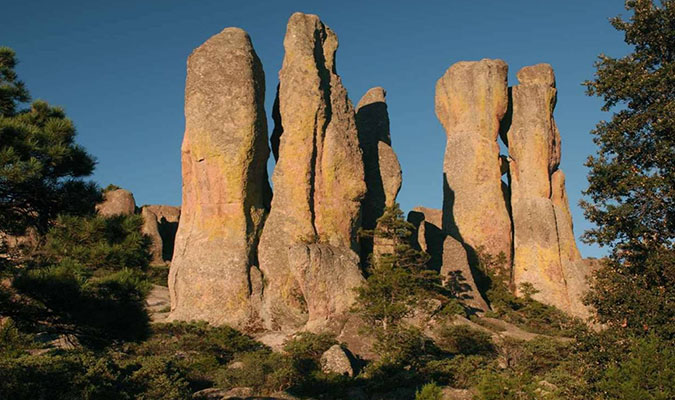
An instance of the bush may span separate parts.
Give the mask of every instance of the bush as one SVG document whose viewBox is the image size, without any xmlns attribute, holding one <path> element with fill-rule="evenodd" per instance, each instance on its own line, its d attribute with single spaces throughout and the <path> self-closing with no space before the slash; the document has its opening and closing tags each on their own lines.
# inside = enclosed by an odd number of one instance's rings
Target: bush
<svg viewBox="0 0 675 400">
<path fill-rule="evenodd" d="M 457 388 L 467 388 L 477 383 L 477 372 L 488 367 L 493 362 L 488 358 L 483 356 L 473 355 L 466 356 L 464 355 L 458 355 L 451 358 L 446 358 L 438 360 L 433 360 L 429 362 L 421 369 L 420 374 L 428 379 L 431 379 L 437 382 Z"/>
<path fill-rule="evenodd" d="M 628 354 L 621 360 L 610 365 L 603 375 L 597 387 L 600 391 L 607 394 L 610 399 L 627 399 L 662 400 L 675 398 L 675 348 L 671 342 L 664 341 L 655 335 L 647 337 L 636 339 L 632 345 Z"/>
<path fill-rule="evenodd" d="M 93 275 L 98 275 L 105 271 L 116 271 L 126 268 L 136 269 L 145 271 L 151 259 L 149 251 L 150 239 L 141 233 L 143 222 L 141 215 L 123 215 L 108 217 L 98 216 L 86 217 L 60 216 L 48 233 L 42 255 L 48 263 L 54 264 L 65 260 L 69 260 L 85 267 L 87 272 Z"/>
<path fill-rule="evenodd" d="M 234 368 L 228 368 L 219 370 L 215 378 L 216 383 L 222 387 L 234 387 L 238 386 L 251 387 L 257 392 L 273 393 L 273 392 L 285 390 L 301 383 L 303 376 L 294 366 L 293 360 L 290 357 L 264 349 L 249 353 L 245 353 L 236 359 L 241 362 L 241 366 Z"/>
<path fill-rule="evenodd" d="M 416 392 L 415 396 L 415 400 L 442 400 L 442 389 L 433 382 L 426 384 L 420 389 Z"/>
<path fill-rule="evenodd" d="M 324 352 L 337 343 L 335 335 L 328 333 L 323 333 L 317 334 L 309 332 L 302 332 L 290 339 L 284 344 L 284 349 L 293 359 L 304 359 L 313 360 L 318 362 Z"/>
<path fill-rule="evenodd" d="M 496 351 L 490 335 L 487 333 L 464 325 L 450 326 L 445 325 L 439 330 L 439 337 L 437 342 L 443 350 L 453 354 L 476 355 L 494 355 Z"/>
</svg>

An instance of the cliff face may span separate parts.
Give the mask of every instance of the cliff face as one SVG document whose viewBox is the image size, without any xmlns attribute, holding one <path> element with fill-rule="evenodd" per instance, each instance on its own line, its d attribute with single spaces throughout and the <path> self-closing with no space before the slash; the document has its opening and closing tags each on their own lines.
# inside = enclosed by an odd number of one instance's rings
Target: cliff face
<svg viewBox="0 0 675 400">
<path fill-rule="evenodd" d="M 206 42 L 189 57 L 185 99 L 186 129 L 182 150 L 183 202 L 169 282 L 172 301 L 171 318 L 182 320 L 203 319 L 213 323 L 286 332 L 340 330 L 344 325 L 355 296 L 353 288 L 364 283 L 363 271 L 370 256 L 388 252 L 388 243 L 359 239 L 358 229 L 374 229 L 385 208 L 394 205 L 402 183 L 402 170 L 392 146 L 385 91 L 379 86 L 366 91 L 355 111 L 336 68 L 337 35 L 316 16 L 295 12 L 288 22 L 284 45 L 285 53 L 272 115 L 275 124 L 270 142 L 276 161 L 273 176 L 273 199 L 265 170 L 269 152 L 264 102 L 264 73 L 246 32 L 230 27 Z M 560 162 L 560 136 L 552 115 L 556 97 L 555 80 L 551 67 L 545 64 L 523 68 L 518 74 L 519 84 L 509 89 L 505 62 L 486 59 L 474 62 L 460 62 L 450 67 L 436 84 L 436 112 L 447 138 L 443 168 L 444 198 L 442 210 L 415 208 L 408 218 L 417 228 L 417 245 L 431 255 L 430 268 L 436 268 L 464 304 L 479 313 L 490 309 L 473 279 L 479 254 L 504 255 L 505 266 L 517 294 L 522 283 L 530 283 L 540 292 L 534 297 L 578 316 L 590 315 L 580 301 L 592 263 L 582 260 L 576 246 Z M 159 261 L 164 255 L 160 209 L 143 207 L 147 233 L 155 239 L 154 255 Z M 508 147 L 508 155 L 500 154 L 499 135 Z"/>
</svg>

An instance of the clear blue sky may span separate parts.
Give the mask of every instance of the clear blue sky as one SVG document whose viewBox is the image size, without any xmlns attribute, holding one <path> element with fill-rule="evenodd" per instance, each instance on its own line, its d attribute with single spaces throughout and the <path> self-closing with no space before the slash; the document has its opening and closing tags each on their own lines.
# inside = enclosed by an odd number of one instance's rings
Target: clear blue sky
<svg viewBox="0 0 675 400">
<path fill-rule="evenodd" d="M 619 57 L 627 52 L 622 35 L 609 25 L 608 18 L 625 12 L 621 0 L 511 1 L 304 1 L 216 1 L 212 0 L 34 1 L 4 0 L 0 8 L 4 17 L 0 29 L 0 44 L 14 48 L 20 60 L 18 71 L 34 97 L 62 106 L 78 127 L 78 141 L 99 160 L 94 179 L 103 186 L 113 183 L 133 191 L 138 204 L 179 204 L 181 196 L 180 149 L 184 126 L 183 99 L 186 60 L 191 51 L 212 35 L 231 25 L 248 30 L 265 70 L 267 84 L 266 111 L 270 114 L 283 56 L 283 38 L 288 17 L 295 11 L 318 14 L 339 36 L 337 68 L 355 104 L 369 87 L 382 86 L 387 90 L 393 143 L 403 167 L 404 181 L 399 200 L 404 211 L 418 205 L 440 208 L 442 196 L 442 164 L 445 134 L 434 113 L 434 88 L 437 80 L 451 64 L 461 60 L 501 58 L 510 65 L 510 84 L 516 84 L 515 73 L 523 66 L 543 62 L 553 64 L 559 91 L 555 117 L 562 135 L 562 167 L 565 172 L 577 237 L 589 226 L 577 204 L 587 183 L 584 160 L 596 150 L 589 133 L 597 122 L 610 116 L 600 111 L 600 99 L 586 97 L 581 82 L 594 76 L 593 63 L 600 52 Z M 581 245 L 584 256 L 602 256 L 603 249 Z"/>
</svg>

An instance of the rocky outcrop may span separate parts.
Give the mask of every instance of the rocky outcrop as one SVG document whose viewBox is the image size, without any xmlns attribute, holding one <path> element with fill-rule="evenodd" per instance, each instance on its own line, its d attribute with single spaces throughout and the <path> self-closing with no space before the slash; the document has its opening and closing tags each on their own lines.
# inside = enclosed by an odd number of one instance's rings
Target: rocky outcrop
<svg viewBox="0 0 675 400">
<path fill-rule="evenodd" d="M 558 168 L 560 161 L 560 136 L 553 117 L 556 98 L 555 78 L 551 66 L 546 63 L 522 68 L 517 75 L 519 84 L 511 88 L 510 125 L 506 134 L 509 150 L 509 162 L 512 214 L 514 230 L 514 253 L 513 278 L 517 293 L 523 283 L 531 283 L 538 292 L 533 298 L 568 312 L 579 308 L 581 295 L 572 292 L 579 291 L 579 284 L 585 281 L 584 274 L 579 270 L 585 268 L 576 245 L 565 187 L 564 174 Z M 569 283 L 577 278 L 579 274 L 583 279 L 575 283 L 576 289 L 570 290 Z"/>
<path fill-rule="evenodd" d="M 151 242 L 149 250 L 152 257 L 151 264 L 164 264 L 163 253 L 163 242 L 159 230 L 157 216 L 146 207 L 141 207 L 141 215 L 143 219 L 142 232 L 150 238 Z"/>
<path fill-rule="evenodd" d="M 355 252 L 345 247 L 335 247 L 329 244 L 316 243 L 314 244 L 298 244 L 290 248 L 288 255 L 290 263 L 289 267 L 292 275 L 298 285 L 306 306 L 308 319 L 304 328 L 310 331 L 335 330 L 340 328 L 353 303 L 354 295 L 353 288 L 362 284 L 363 279 L 359 265 L 359 260 Z"/>
<path fill-rule="evenodd" d="M 355 369 L 350 358 L 350 356 L 339 344 L 335 344 L 322 354 L 320 361 L 321 368 L 324 373 L 331 373 L 353 377 L 355 374 Z"/>
<path fill-rule="evenodd" d="M 391 142 L 385 90 L 379 86 L 368 90 L 358 103 L 356 115 L 356 123 L 358 131 L 359 142 L 363 155 L 366 190 L 362 211 L 362 228 L 369 230 L 375 229 L 377 219 L 382 216 L 385 208 L 393 206 L 402 183 L 402 174 L 400 165 L 397 157 L 391 146 Z M 372 238 L 364 238 L 361 242 L 361 258 L 364 263 L 370 253 L 377 254 L 388 251 L 387 243 L 374 243 Z"/>
<path fill-rule="evenodd" d="M 181 216 L 169 278 L 171 301 L 171 320 L 205 320 L 216 325 L 225 323 L 238 328 L 256 321 L 260 298 L 260 277 L 256 249 L 261 229 L 268 210 L 268 203 L 271 193 L 267 179 L 266 164 L 269 153 L 264 105 L 265 83 L 263 70 L 247 33 L 237 28 L 226 28 L 193 51 L 188 60 L 185 99 L 186 128 L 182 148 L 183 195 Z"/>
<path fill-rule="evenodd" d="M 152 262 L 155 264 L 163 264 L 171 261 L 173 254 L 176 233 L 180 216 L 180 207 L 176 207 L 164 205 L 146 205 L 141 208 L 141 213 L 144 221 L 143 232 L 151 237 L 152 243 L 151 248 Z"/>
<path fill-rule="evenodd" d="M 103 202 L 96 205 L 96 210 L 98 214 L 108 217 L 119 215 L 131 215 L 135 213 L 136 205 L 134 197 L 132 193 L 124 189 L 117 189 L 108 190 L 103 193 Z"/>
<path fill-rule="evenodd" d="M 466 250 L 461 243 L 441 229 L 443 211 L 424 207 L 415 207 L 408 215 L 408 219 L 417 229 L 414 238 L 421 249 L 430 255 L 429 267 L 439 271 L 445 286 L 464 304 L 471 310 L 475 312 L 483 312 L 488 311 L 489 307 L 480 293 L 474 279 L 474 274 L 469 264 Z"/>
<path fill-rule="evenodd" d="M 315 319 L 307 303 L 307 286 L 321 287 L 329 284 L 322 279 L 341 280 L 337 287 L 346 289 L 363 277 L 346 271 L 330 271 L 339 261 L 327 261 L 331 257 L 344 257 L 344 252 L 358 250 L 356 234 L 359 224 L 361 202 L 366 191 L 361 151 L 359 147 L 354 110 L 335 67 L 335 54 L 338 44 L 337 35 L 314 15 L 294 13 L 289 20 L 284 41 L 285 55 L 279 77 L 278 101 L 274 112 L 278 142 L 278 160 L 273 174 L 274 194 L 271 211 L 264 228 L 259 247 L 260 266 L 266 281 L 263 311 L 266 328 L 276 330 L 295 330 Z M 290 256 L 292 251 L 309 252 L 310 265 L 318 270 L 312 273 L 319 281 L 307 282 L 292 264 L 299 263 Z M 329 245 L 331 251 L 315 250 L 320 256 L 313 256 L 312 250 L 297 250 L 294 246 L 311 244 Z M 315 309 L 332 309 L 330 304 L 314 304 Z"/>
<path fill-rule="evenodd" d="M 459 62 L 450 67 L 436 84 L 436 114 L 446 131 L 447 139 L 443 168 L 444 178 L 443 229 L 468 247 L 473 264 L 477 261 L 475 251 L 480 250 L 495 256 L 504 253 L 509 264 L 511 259 L 511 222 L 505 198 L 505 188 L 501 178 L 499 147 L 497 140 L 501 120 L 507 109 L 507 66 L 503 61 L 484 59 L 477 62 Z"/>
</svg>

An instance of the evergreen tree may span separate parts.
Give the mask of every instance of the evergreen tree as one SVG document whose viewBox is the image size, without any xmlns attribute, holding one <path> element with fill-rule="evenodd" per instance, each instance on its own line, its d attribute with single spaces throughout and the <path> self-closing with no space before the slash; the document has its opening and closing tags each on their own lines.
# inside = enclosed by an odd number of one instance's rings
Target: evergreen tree
<svg viewBox="0 0 675 400">
<path fill-rule="evenodd" d="M 586 217 L 597 226 L 585 233 L 585 241 L 610 247 L 611 253 L 609 259 L 596 275 L 589 301 L 598 311 L 600 321 L 634 334 L 657 332 L 663 337 L 672 338 L 675 331 L 675 189 L 675 0 L 663 0 L 659 6 L 650 0 L 626 1 L 626 8 L 633 13 L 627 21 L 619 17 L 611 19 L 611 24 L 625 35 L 625 42 L 633 47 L 633 52 L 617 59 L 602 54 L 596 64 L 597 72 L 594 80 L 585 82 L 588 94 L 603 98 L 603 111 L 615 111 L 610 121 L 599 123 L 593 133 L 595 143 L 599 146 L 598 155 L 588 158 L 589 186 L 585 193 L 590 199 L 582 203 Z"/>
<path fill-rule="evenodd" d="M 403 318 L 409 315 L 414 309 L 418 305 L 436 288 L 440 286 L 440 280 L 437 272 L 427 269 L 426 263 L 429 259 L 428 254 L 415 250 L 411 245 L 409 240 L 415 227 L 403 219 L 403 214 L 399 206 L 385 208 L 383 215 L 378 219 L 376 227 L 373 231 L 365 231 L 364 234 L 374 236 L 375 242 L 390 251 L 371 255 L 366 284 L 357 289 L 356 310 L 361 314 L 368 324 L 385 332 L 398 325 Z"/>
<path fill-rule="evenodd" d="M 62 109 L 50 106 L 42 101 L 34 101 L 29 108 L 19 109 L 20 105 L 29 100 L 29 95 L 22 82 L 18 80 L 15 72 L 16 60 L 13 50 L 2 47 L 0 51 L 0 233 L 21 234 L 29 227 L 35 227 L 39 233 L 44 234 L 57 214 L 85 214 L 93 211 L 94 204 L 100 197 L 100 192 L 94 183 L 82 180 L 94 170 L 95 161 L 83 148 L 74 142 L 75 130 L 73 123 L 65 115 Z"/>
</svg>

